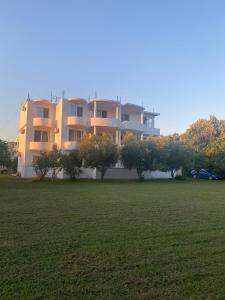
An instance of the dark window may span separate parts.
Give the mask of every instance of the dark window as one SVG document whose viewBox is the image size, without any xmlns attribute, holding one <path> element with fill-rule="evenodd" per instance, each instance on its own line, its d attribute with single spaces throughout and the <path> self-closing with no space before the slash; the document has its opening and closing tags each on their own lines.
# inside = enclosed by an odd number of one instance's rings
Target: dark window
<svg viewBox="0 0 225 300">
<path fill-rule="evenodd" d="M 38 141 L 37 142 L 41 141 L 41 131 L 39 131 L 35 130 L 34 135 L 34 141 Z"/>
<path fill-rule="evenodd" d="M 48 133 L 47 131 L 43 131 L 35 130 L 34 135 L 34 141 L 37 142 L 48 142 Z"/>
<path fill-rule="evenodd" d="M 107 118 L 107 111 L 102 111 L 102 118 Z"/>
<path fill-rule="evenodd" d="M 77 115 L 78 117 L 82 117 L 83 115 L 83 108 L 78 106 L 77 109 Z"/>
<path fill-rule="evenodd" d="M 69 141 L 74 141 L 74 130 L 71 130 L 70 128 L 69 133 Z"/>
<path fill-rule="evenodd" d="M 49 118 L 49 109 L 48 108 L 38 107 L 37 108 L 37 117 L 44 118 Z"/>
<path fill-rule="evenodd" d="M 43 111 L 43 117 L 45 118 L 49 118 L 49 109 L 48 108 L 44 108 Z"/>
<path fill-rule="evenodd" d="M 122 121 L 129 121 L 129 114 L 122 114 Z"/>
<path fill-rule="evenodd" d="M 103 118 L 107 118 L 107 111 L 103 110 L 97 110 L 97 117 Z"/>
<path fill-rule="evenodd" d="M 69 141 L 78 141 L 82 139 L 83 135 L 83 131 L 78 131 L 71 129 L 69 129 Z"/>
</svg>

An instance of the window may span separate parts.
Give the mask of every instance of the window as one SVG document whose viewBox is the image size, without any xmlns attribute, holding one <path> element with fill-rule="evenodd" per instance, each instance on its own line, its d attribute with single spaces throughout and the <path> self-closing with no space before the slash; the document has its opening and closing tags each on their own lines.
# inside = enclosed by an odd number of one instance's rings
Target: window
<svg viewBox="0 0 225 300">
<path fill-rule="evenodd" d="M 49 109 L 48 108 L 38 107 L 37 108 L 37 117 L 44 118 L 49 118 Z"/>
<path fill-rule="evenodd" d="M 130 117 L 129 119 L 129 114 L 122 114 L 122 121 L 129 121 Z"/>
<path fill-rule="evenodd" d="M 83 135 L 83 131 L 77 130 L 69 129 L 69 141 L 80 141 L 82 139 Z"/>
<path fill-rule="evenodd" d="M 70 114 L 71 116 L 75 116 L 82 117 L 83 115 L 83 107 L 72 105 L 70 107 Z"/>
<path fill-rule="evenodd" d="M 107 118 L 107 111 L 103 110 L 97 110 L 97 117 L 103 118 Z"/>
<path fill-rule="evenodd" d="M 34 135 L 34 141 L 37 142 L 48 142 L 49 138 L 48 138 L 49 136 L 47 131 L 45 131 L 35 130 Z"/>
</svg>

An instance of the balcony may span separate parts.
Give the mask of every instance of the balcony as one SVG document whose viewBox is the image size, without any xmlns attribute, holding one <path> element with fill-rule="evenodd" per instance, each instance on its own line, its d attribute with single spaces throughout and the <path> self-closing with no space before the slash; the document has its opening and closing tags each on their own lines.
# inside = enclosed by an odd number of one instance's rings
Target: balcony
<svg viewBox="0 0 225 300">
<path fill-rule="evenodd" d="M 78 141 L 65 141 L 64 144 L 64 149 L 67 150 L 73 150 L 78 148 L 80 144 L 80 142 Z"/>
<path fill-rule="evenodd" d="M 123 121 L 122 124 L 123 125 L 123 129 L 128 130 L 134 131 L 138 131 L 143 132 L 146 127 L 142 124 L 137 122 L 127 121 Z"/>
<path fill-rule="evenodd" d="M 49 118 L 34 117 L 33 120 L 33 126 L 35 127 L 50 128 L 53 126 L 53 123 L 51 119 Z"/>
<path fill-rule="evenodd" d="M 86 127 L 87 125 L 87 119 L 83 117 L 70 116 L 68 117 L 67 118 L 67 125 L 70 126 L 77 126 Z"/>
<path fill-rule="evenodd" d="M 160 129 L 158 128 L 150 128 L 144 127 L 144 132 L 143 130 L 144 135 L 156 135 L 156 136 L 160 135 Z"/>
<path fill-rule="evenodd" d="M 121 126 L 121 122 L 122 121 L 111 118 L 92 117 L 91 120 L 91 126 L 108 127 L 120 128 Z"/>
<path fill-rule="evenodd" d="M 32 141 L 31 143 L 30 141 L 29 148 L 30 150 L 39 151 L 51 151 L 53 148 L 53 143 L 51 142 L 36 142 Z"/>
</svg>

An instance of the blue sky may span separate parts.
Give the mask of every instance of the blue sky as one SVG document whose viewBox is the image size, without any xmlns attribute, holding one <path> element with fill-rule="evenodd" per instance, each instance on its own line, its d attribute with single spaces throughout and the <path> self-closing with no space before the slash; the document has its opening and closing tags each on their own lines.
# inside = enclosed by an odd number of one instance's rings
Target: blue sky
<svg viewBox="0 0 225 300">
<path fill-rule="evenodd" d="M 182 132 L 196 119 L 214 114 L 219 118 L 225 118 L 225 1 L 189 0 L 135 0 L 83 0 L 79 1 L 73 0 L 56 1 L 50 0 L 27 1 L 21 0 L 0 0 L 0 138 L 13 141 L 17 135 L 19 107 L 29 90 L 31 98 L 50 98 L 51 91 L 56 95 L 60 96 L 62 90 L 65 90 L 65 96 L 79 96 L 84 97 L 93 96 L 96 90 L 99 97 L 114 98 L 121 96 L 123 102 L 144 103 L 145 108 L 162 113 L 156 122 L 156 126 L 161 128 L 163 134 Z"/>
</svg>

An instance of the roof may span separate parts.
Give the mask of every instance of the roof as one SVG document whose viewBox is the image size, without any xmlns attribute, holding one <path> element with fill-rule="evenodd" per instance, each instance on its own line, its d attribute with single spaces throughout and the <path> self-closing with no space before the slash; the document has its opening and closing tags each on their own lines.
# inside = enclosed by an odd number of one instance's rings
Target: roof
<svg viewBox="0 0 225 300">
<path fill-rule="evenodd" d="M 129 103 L 127 103 L 123 105 L 123 108 L 128 108 L 134 111 L 140 112 L 144 110 L 144 108 L 145 107 L 141 106 L 135 104 Z"/>
<path fill-rule="evenodd" d="M 71 97 L 66 99 L 69 101 L 70 101 L 82 103 L 87 103 L 87 100 L 83 98 L 77 97 Z"/>
<path fill-rule="evenodd" d="M 91 103 L 95 101 L 98 102 L 103 102 L 107 103 L 118 104 L 119 102 L 119 101 L 111 99 L 99 98 L 95 98 L 91 99 L 90 103 L 91 101 Z"/>
<path fill-rule="evenodd" d="M 153 116 L 158 116 L 161 114 L 159 113 L 151 112 L 145 111 L 144 110 L 144 115 Z"/>
</svg>

